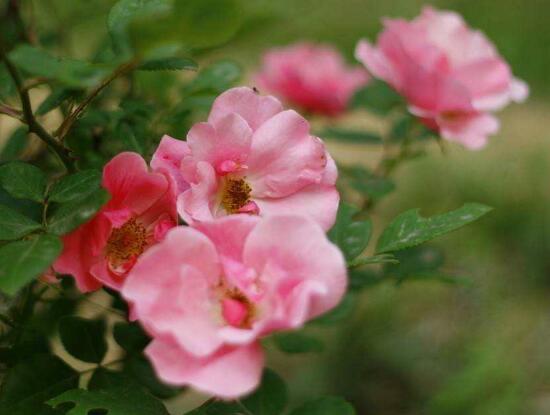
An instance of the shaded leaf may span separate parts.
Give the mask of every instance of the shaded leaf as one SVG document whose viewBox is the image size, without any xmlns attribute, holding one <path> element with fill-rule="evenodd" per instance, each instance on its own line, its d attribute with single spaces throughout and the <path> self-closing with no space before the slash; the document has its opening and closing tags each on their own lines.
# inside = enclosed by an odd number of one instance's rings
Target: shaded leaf
<svg viewBox="0 0 550 415">
<path fill-rule="evenodd" d="M 328 233 L 330 240 L 340 247 L 347 261 L 351 261 L 363 252 L 366 248 L 370 239 L 372 231 L 372 223 L 370 220 L 364 221 L 354 221 L 353 217 L 359 210 L 355 207 L 341 201 L 338 211 L 336 222 L 332 229 Z"/>
<path fill-rule="evenodd" d="M 27 144 L 27 138 L 28 132 L 27 127 L 19 127 L 11 134 L 2 148 L 0 155 L 0 162 L 3 162 L 17 160 L 21 155 L 25 149 Z"/>
<path fill-rule="evenodd" d="M 58 357 L 45 354 L 38 354 L 27 358 L 9 369 L 4 379 L 0 391 L 0 413 L 8 415 L 52 415 L 56 413 L 43 403 L 69 389 L 76 387 L 78 383 L 78 374 Z"/>
<path fill-rule="evenodd" d="M 139 324 L 135 323 L 117 322 L 114 326 L 113 331 L 113 335 L 116 342 L 124 349 L 128 352 L 141 352 L 146 347 L 150 340 L 150 339 L 145 333 Z"/>
<path fill-rule="evenodd" d="M 79 90 L 75 90 L 70 88 L 60 88 L 53 91 L 39 106 L 36 111 L 36 115 L 42 115 L 46 114 L 59 106 L 68 99 L 76 97 L 80 92 Z"/>
<path fill-rule="evenodd" d="M 61 341 L 66 351 L 76 358 L 89 363 L 101 363 L 107 351 L 107 344 L 105 339 L 106 329 L 106 325 L 104 320 L 91 320 L 73 316 L 65 316 L 59 322 L 59 332 Z"/>
<path fill-rule="evenodd" d="M 482 204 L 470 203 L 454 211 L 426 218 L 420 216 L 418 209 L 410 210 L 398 216 L 384 231 L 378 241 L 377 252 L 381 253 L 395 251 L 415 246 L 457 229 L 478 219 L 493 209 Z"/>
<path fill-rule="evenodd" d="M 61 240 L 56 236 L 48 234 L 41 234 L 26 240 L 18 241 L 9 243 L 0 247 L 0 289 L 9 294 L 14 294 L 22 287 L 29 282 L 37 277 L 49 267 L 61 252 L 62 248 Z"/>
<path fill-rule="evenodd" d="M 365 108 L 378 114 L 383 115 L 388 113 L 397 106 L 403 103 L 402 97 L 384 82 L 375 80 L 362 89 L 358 90 L 352 98 L 351 103 L 352 108 Z"/>
<path fill-rule="evenodd" d="M 77 173 L 65 176 L 55 183 L 50 189 L 48 197 L 49 201 L 54 202 L 62 203 L 80 199 L 99 189 L 101 185 L 102 173 L 97 170 L 84 170 Z"/>
<path fill-rule="evenodd" d="M 143 62 L 138 68 L 140 70 L 150 71 L 173 70 L 197 70 L 198 66 L 196 62 L 189 58 L 175 57 L 165 57 L 167 58 L 154 59 L 150 59 Z"/>
<path fill-rule="evenodd" d="M 288 398 L 287 386 L 280 376 L 270 369 L 266 368 L 263 374 L 260 386 L 253 394 L 241 400 L 242 405 L 250 412 L 256 415 L 277 415 L 282 414 L 287 404 Z"/>
<path fill-rule="evenodd" d="M 201 70 L 193 80 L 185 87 L 184 92 L 190 94 L 207 91 L 216 94 L 220 93 L 232 86 L 241 76 L 242 72 L 241 68 L 236 62 L 228 60 L 223 60 L 214 63 Z"/>
<path fill-rule="evenodd" d="M 140 355 L 134 355 L 125 362 L 124 372 L 136 380 L 153 395 L 161 399 L 167 399 L 176 395 L 181 392 L 182 388 L 172 387 L 163 383 L 163 382 L 159 380 L 149 360 Z"/>
<path fill-rule="evenodd" d="M 0 205 L 0 240 L 13 240 L 18 239 L 36 230 L 41 229 L 42 225 L 15 211 L 3 205 Z"/>
<path fill-rule="evenodd" d="M 41 202 L 44 198 L 44 194 L 46 186 L 46 177 L 40 169 L 30 164 L 18 161 L 14 161 L 0 166 L 0 183 L 4 189 L 14 197 L 24 199 L 29 199 L 34 201 Z"/>
</svg>

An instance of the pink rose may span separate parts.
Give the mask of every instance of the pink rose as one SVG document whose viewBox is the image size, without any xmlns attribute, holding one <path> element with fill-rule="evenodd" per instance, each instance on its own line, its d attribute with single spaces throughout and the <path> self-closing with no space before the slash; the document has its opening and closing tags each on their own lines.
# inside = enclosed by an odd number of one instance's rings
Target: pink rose
<svg viewBox="0 0 550 415">
<path fill-rule="evenodd" d="M 258 86 L 281 97 L 287 101 L 313 113 L 318 113 L 330 116 L 340 115 L 345 110 L 350 99 L 357 90 L 368 83 L 370 78 L 367 72 L 360 68 L 348 68 L 338 51 L 331 46 L 306 43 L 299 43 L 288 47 L 271 49 L 263 56 L 263 67 L 257 77 Z"/>
<path fill-rule="evenodd" d="M 262 218 L 244 215 L 232 215 L 218 220 L 196 224 L 196 228 L 179 227 L 170 231 L 164 241 L 148 250 L 138 261 L 128 276 L 122 290 L 122 295 L 131 304 L 135 315 L 153 339 L 145 352 L 162 380 L 173 385 L 190 385 L 201 391 L 228 399 L 247 394 L 258 385 L 263 367 L 263 353 L 258 339 L 275 331 L 300 328 L 307 321 L 335 307 L 343 296 L 347 283 L 345 262 L 338 248 L 328 241 L 323 230 L 308 217 L 287 215 Z"/>
<path fill-rule="evenodd" d="M 426 6 L 420 16 L 410 22 L 400 19 L 384 21 L 385 29 L 379 37 L 375 48 L 366 40 L 359 41 L 356 51 L 356 56 L 374 76 L 387 82 L 408 100 L 410 112 L 421 117 L 427 125 L 440 133 L 443 138 L 458 142 L 471 149 L 478 149 L 486 144 L 488 135 L 496 133 L 499 127 L 498 120 L 490 113 L 504 107 L 511 101 L 522 102 L 528 95 L 528 87 L 524 82 L 514 78 L 508 65 L 482 32 L 470 29 L 461 17 L 454 12 L 438 11 Z"/>
<path fill-rule="evenodd" d="M 62 274 L 69 274 L 73 276 L 79 289 L 83 292 L 95 290 L 104 285 L 118 290 L 139 256 L 152 245 L 163 239 L 166 232 L 177 224 L 177 216 L 175 204 L 175 186 L 164 173 L 151 172 L 142 157 L 135 153 L 125 152 L 114 157 L 104 168 L 102 185 L 110 193 L 111 199 L 97 214 L 94 218 L 63 238 L 64 250 L 54 264 L 55 271 Z"/>
<path fill-rule="evenodd" d="M 188 149 L 181 152 L 180 170 L 181 180 L 188 183 L 190 187 L 178 196 L 178 212 L 185 221 L 190 224 L 236 213 L 243 213 L 265 215 L 287 213 L 302 214 L 312 217 L 325 229 L 331 228 L 335 219 L 339 198 L 335 185 L 337 174 L 336 166 L 320 139 L 311 135 L 309 123 L 295 111 L 289 110 L 284 111 L 279 101 L 272 96 L 260 96 L 248 87 L 229 89 L 215 100 L 207 122 L 195 124 L 188 133 L 187 140 Z M 164 151 L 161 144 L 155 156 Z"/>
</svg>

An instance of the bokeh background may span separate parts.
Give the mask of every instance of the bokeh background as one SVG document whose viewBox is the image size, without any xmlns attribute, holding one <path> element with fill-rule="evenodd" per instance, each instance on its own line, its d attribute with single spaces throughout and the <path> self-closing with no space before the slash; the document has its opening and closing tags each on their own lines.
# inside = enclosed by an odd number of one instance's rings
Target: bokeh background
<svg viewBox="0 0 550 415">
<path fill-rule="evenodd" d="M 418 206 L 426 215 L 453 209 L 470 200 L 494 206 L 494 212 L 483 220 L 438 241 L 447 256 L 446 268 L 463 279 L 464 284 L 447 284 L 437 281 L 411 281 L 398 285 L 393 282 L 380 283 L 362 293 L 352 314 L 332 329 L 313 327 L 309 330 L 326 339 L 325 351 L 306 355 L 283 355 L 274 350 L 268 362 L 286 378 L 295 403 L 325 393 L 341 394 L 355 404 L 359 415 L 550 415 L 550 183 L 550 139 L 548 131 L 550 46 L 550 2 L 546 0 L 446 0 L 430 2 L 433 6 L 457 10 L 473 26 L 485 31 L 511 65 L 516 75 L 530 83 L 531 99 L 525 105 L 514 105 L 501 112 L 502 130 L 483 151 L 471 152 L 450 145 L 444 154 L 433 144 L 426 156 L 409 162 L 396 172 L 397 191 L 376 207 L 374 221 L 378 231 L 399 212 Z M 382 16 L 414 17 L 426 2 L 411 0 L 243 0 L 245 11 L 255 17 L 226 46 L 201 54 L 199 64 L 222 57 L 235 59 L 251 74 L 265 49 L 305 39 L 335 44 L 352 63 L 354 46 L 360 37 L 376 38 Z M 107 36 L 105 19 L 113 0 L 34 0 L 36 24 L 45 32 L 57 33 L 51 41 L 64 56 L 84 57 Z M 377 148 L 329 142 L 330 148 L 339 162 L 373 164 L 380 155 Z M 357 124 L 361 113 L 337 121 L 340 125 Z M 0 134 L 5 136 L 11 127 L 1 118 Z M 169 403 L 181 413 L 182 401 Z M 245 78 L 242 83 L 253 85 Z"/>
</svg>

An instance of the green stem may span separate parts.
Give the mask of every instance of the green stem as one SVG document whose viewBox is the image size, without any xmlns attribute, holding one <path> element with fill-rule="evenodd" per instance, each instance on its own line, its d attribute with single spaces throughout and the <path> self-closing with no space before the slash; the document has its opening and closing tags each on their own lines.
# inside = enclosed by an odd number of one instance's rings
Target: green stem
<svg viewBox="0 0 550 415">
<path fill-rule="evenodd" d="M 74 160 L 70 154 L 70 151 L 45 130 L 43 126 L 37 121 L 33 113 L 32 106 L 28 92 L 24 87 L 20 76 L 16 68 L 4 53 L 1 57 L 8 71 L 16 86 L 22 106 L 23 118 L 28 127 L 30 132 L 34 133 L 52 149 L 57 155 L 64 165 L 68 172 L 75 172 Z"/>
</svg>

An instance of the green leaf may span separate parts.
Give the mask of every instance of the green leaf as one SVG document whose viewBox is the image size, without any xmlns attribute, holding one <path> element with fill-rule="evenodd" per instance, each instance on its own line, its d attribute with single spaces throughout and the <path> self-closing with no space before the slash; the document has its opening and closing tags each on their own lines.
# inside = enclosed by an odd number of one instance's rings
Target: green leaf
<svg viewBox="0 0 550 415">
<path fill-rule="evenodd" d="M 175 70 L 198 70 L 198 64 L 190 58 L 172 57 L 168 57 L 166 58 L 154 59 L 150 59 L 143 62 L 138 68 L 140 70 L 150 71 Z"/>
<path fill-rule="evenodd" d="M 308 402 L 298 408 L 291 411 L 290 415 L 355 415 L 356 413 L 352 405 L 342 398 L 329 396 L 316 399 Z"/>
<path fill-rule="evenodd" d="M 49 218 L 47 225 L 48 231 L 57 235 L 63 235 L 70 232 L 93 217 L 109 199 L 109 193 L 102 188 L 96 190 L 84 197 L 61 204 Z"/>
<path fill-rule="evenodd" d="M 372 231 L 372 223 L 370 220 L 364 221 L 353 221 L 353 216 L 359 211 L 356 207 L 342 202 L 339 207 L 336 222 L 328 234 L 331 241 L 338 245 L 344 254 L 347 261 L 351 261 L 363 252 L 366 248 L 370 239 Z"/>
<path fill-rule="evenodd" d="M 371 200 L 375 201 L 380 199 L 395 190 L 395 184 L 389 179 L 375 174 L 363 166 L 358 165 L 346 166 L 340 165 L 339 169 L 341 173 L 342 180 L 345 180 L 353 189 Z"/>
<path fill-rule="evenodd" d="M 59 330 L 61 342 L 68 353 L 80 360 L 91 363 L 101 363 L 107 351 L 107 344 L 105 339 L 106 329 L 106 325 L 104 320 L 91 320 L 73 316 L 65 316 L 59 322 Z"/>
<path fill-rule="evenodd" d="M 280 333 L 273 336 L 275 343 L 280 350 L 286 353 L 294 354 L 299 353 L 320 352 L 324 350 L 324 344 L 319 339 L 300 332 L 291 332 L 287 333 Z"/>
<path fill-rule="evenodd" d="M 229 60 L 223 60 L 214 63 L 201 70 L 193 80 L 185 87 L 184 92 L 188 94 L 194 94 L 198 92 L 211 92 L 215 94 L 221 93 L 230 87 L 241 77 L 242 71 L 241 67 L 236 62 Z"/>
<path fill-rule="evenodd" d="M 81 199 L 100 188 L 102 176 L 101 172 L 97 170 L 84 170 L 74 174 L 65 176 L 55 183 L 50 189 L 48 199 L 53 202 L 63 203 Z"/>
<path fill-rule="evenodd" d="M 283 413 L 288 401 L 288 393 L 286 385 L 280 376 L 270 369 L 266 368 L 263 374 L 260 386 L 253 394 L 241 400 L 242 405 L 251 413 L 255 415 L 278 415 Z"/>
<path fill-rule="evenodd" d="M 364 131 L 349 130 L 345 129 L 337 128 L 328 128 L 319 133 L 319 136 L 323 138 L 334 139 L 346 142 L 364 144 L 378 144 L 382 143 L 382 137 L 378 134 L 370 132 Z"/>
<path fill-rule="evenodd" d="M 115 372 L 104 371 L 100 382 L 96 380 L 92 388 L 88 390 L 80 389 L 74 389 L 67 391 L 56 397 L 46 403 L 54 408 L 66 403 L 74 403 L 75 406 L 66 413 L 66 415 L 89 415 L 92 411 L 106 415 L 169 415 L 169 414 L 162 402 L 148 393 L 136 382 L 132 379 L 124 376 Z"/>
<path fill-rule="evenodd" d="M 67 88 L 60 88 L 53 91 L 40 105 L 36 111 L 36 115 L 44 115 L 51 111 L 59 106 L 68 99 L 76 97 L 80 91 L 75 89 Z"/>
<path fill-rule="evenodd" d="M 58 357 L 45 354 L 35 354 L 22 361 L 18 364 L 8 369 L 7 373 L 2 383 L 0 391 L 0 413 L 8 415 L 52 415 L 56 413 L 45 405 L 44 402 L 78 385 L 78 374 Z"/>
<path fill-rule="evenodd" d="M 128 352 L 141 352 L 146 347 L 150 340 L 141 327 L 136 323 L 117 322 L 114 326 L 113 331 L 113 335 L 116 342 L 124 349 Z"/>
<path fill-rule="evenodd" d="M 19 46 L 8 55 L 17 67 L 34 76 L 38 76 L 43 77 L 61 82 L 69 86 L 80 88 L 91 86 L 96 84 L 114 68 L 108 65 L 96 65 L 86 62 L 73 59 L 64 59 L 55 57 L 43 50 L 26 44 Z"/>
<path fill-rule="evenodd" d="M 181 392 L 181 388 L 177 388 L 166 385 L 159 380 L 149 360 L 140 355 L 135 355 L 126 360 L 124 367 L 124 372 L 136 380 L 152 394 L 161 399 L 167 399 L 176 395 Z"/>
<path fill-rule="evenodd" d="M 0 249 L 0 289 L 8 294 L 15 294 L 19 289 L 32 280 L 37 277 L 49 267 L 61 252 L 62 248 L 61 240 L 57 236 L 46 234 L 42 234 L 25 240 L 13 242 L 3 245 Z"/>
<path fill-rule="evenodd" d="M 366 87 L 356 92 L 351 101 L 352 108 L 365 108 L 378 114 L 383 115 L 388 113 L 397 106 L 403 103 L 403 100 L 401 96 L 385 83 L 381 81 L 373 81 Z"/>
<path fill-rule="evenodd" d="M 36 230 L 41 229 L 42 225 L 15 211 L 3 205 L 0 205 L 0 240 L 16 240 Z"/>
<path fill-rule="evenodd" d="M 410 210 L 398 216 L 384 231 L 378 241 L 377 249 L 377 253 L 382 253 L 396 251 L 415 246 L 455 230 L 478 219 L 493 209 L 481 204 L 473 203 L 469 203 L 458 209 L 447 213 L 438 215 L 428 218 L 420 217 L 418 209 Z"/>
<path fill-rule="evenodd" d="M 46 177 L 40 169 L 30 164 L 18 161 L 14 161 L 0 166 L 0 185 L 9 193 L 14 197 L 24 199 L 28 199 L 39 202 L 43 202 L 46 185 Z"/>
<path fill-rule="evenodd" d="M 0 67 L 0 99 L 4 99 L 8 98 L 12 96 L 16 93 L 16 88 L 10 75 L 5 65 L 3 63 Z"/>
<path fill-rule="evenodd" d="M 28 131 L 27 127 L 19 127 L 11 134 L 2 148 L 0 155 L 0 162 L 12 161 L 18 159 L 26 148 Z"/>
</svg>

